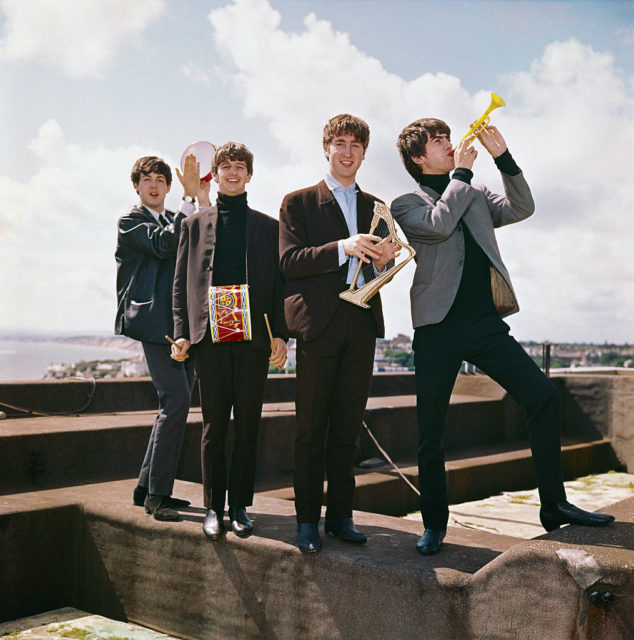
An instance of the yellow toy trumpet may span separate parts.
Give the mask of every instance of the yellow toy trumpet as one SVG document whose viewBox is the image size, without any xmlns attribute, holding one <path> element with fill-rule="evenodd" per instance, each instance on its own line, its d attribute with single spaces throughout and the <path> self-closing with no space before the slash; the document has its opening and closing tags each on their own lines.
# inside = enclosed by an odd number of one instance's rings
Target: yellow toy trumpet
<svg viewBox="0 0 634 640">
<path fill-rule="evenodd" d="M 475 121 L 466 134 L 461 138 L 460 142 L 473 135 L 477 135 L 482 130 L 487 127 L 490 121 L 489 113 L 495 109 L 506 105 L 505 101 L 498 95 L 494 93 L 491 93 L 491 101 L 489 106 L 476 122 Z M 474 141 L 472 141 L 466 146 L 468 146 Z"/>
</svg>

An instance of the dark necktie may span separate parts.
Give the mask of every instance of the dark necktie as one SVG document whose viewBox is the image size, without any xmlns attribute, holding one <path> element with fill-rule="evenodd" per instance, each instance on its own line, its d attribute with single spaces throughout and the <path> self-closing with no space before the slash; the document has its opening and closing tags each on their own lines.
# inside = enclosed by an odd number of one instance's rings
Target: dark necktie
<svg viewBox="0 0 634 640">
<path fill-rule="evenodd" d="M 173 222 L 173 218 L 171 214 L 165 210 L 165 214 L 160 214 L 159 216 L 159 220 L 162 226 L 166 227 Z"/>
</svg>

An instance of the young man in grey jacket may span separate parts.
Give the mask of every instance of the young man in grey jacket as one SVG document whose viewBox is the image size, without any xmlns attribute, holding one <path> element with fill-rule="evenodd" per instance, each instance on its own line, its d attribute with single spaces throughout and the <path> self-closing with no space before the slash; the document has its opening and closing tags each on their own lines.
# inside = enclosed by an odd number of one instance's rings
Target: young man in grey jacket
<svg viewBox="0 0 634 640">
<path fill-rule="evenodd" d="M 415 191 L 399 197 L 391 204 L 392 213 L 416 251 L 417 266 L 411 291 L 419 432 L 418 463 L 421 494 L 420 505 L 425 531 L 416 548 L 424 555 L 436 553 L 441 547 L 448 520 L 448 507 L 442 438 L 447 410 L 455 380 L 463 360 L 473 363 L 502 386 L 526 409 L 529 435 L 541 504 L 540 519 L 545 529 L 552 530 L 567 523 L 597 526 L 609 524 L 614 518 L 608 515 L 587 512 L 567 503 L 560 463 L 560 405 L 558 392 L 516 340 L 509 335 L 509 327 L 501 318 L 519 310 L 509 274 L 502 260 L 493 229 L 528 218 L 535 211 L 532 195 L 521 171 L 508 151 L 505 140 L 494 126 L 485 127 L 476 137 L 491 155 L 501 173 L 505 195 L 494 194 L 483 185 L 471 185 L 473 165 L 478 153 L 471 144 L 473 136 L 462 141 L 453 152 L 448 124 L 438 119 L 420 119 L 409 125 L 400 134 L 397 145 L 406 169 L 417 183 Z"/>
</svg>

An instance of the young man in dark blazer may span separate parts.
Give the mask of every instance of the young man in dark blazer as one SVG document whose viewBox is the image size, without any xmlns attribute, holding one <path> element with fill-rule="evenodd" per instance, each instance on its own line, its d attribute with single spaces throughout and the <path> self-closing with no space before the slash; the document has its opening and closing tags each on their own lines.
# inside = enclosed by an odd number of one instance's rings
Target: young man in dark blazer
<svg viewBox="0 0 634 640">
<path fill-rule="evenodd" d="M 285 313 L 289 334 L 297 339 L 297 378 L 296 401 L 297 431 L 295 447 L 294 480 L 298 546 L 304 552 L 317 552 L 322 548 L 318 530 L 323 492 L 324 468 L 327 474 L 328 490 L 325 533 L 346 541 L 364 543 L 367 537 L 355 528 L 352 517 L 352 506 L 355 483 L 353 465 L 372 375 L 376 338 L 385 335 L 380 295 L 373 296 L 367 310 L 338 298 L 352 280 L 359 260 L 363 262 L 363 277 L 358 283 L 374 278 L 374 269 L 382 270 L 395 254 L 393 242 L 368 234 L 376 198 L 358 189 L 355 180 L 369 142 L 369 127 L 363 120 L 347 114 L 332 117 L 324 128 L 323 146 L 328 165 L 326 177 L 316 185 L 284 196 L 280 212 L 280 263 L 285 279 Z"/>
<path fill-rule="evenodd" d="M 283 282 L 279 268 L 278 221 L 250 208 L 247 203 L 246 185 L 253 175 L 253 155 L 244 145 L 230 142 L 217 149 L 211 169 L 214 180 L 218 183 L 218 196 L 215 206 L 209 202 L 209 183 L 202 183 L 198 195 L 200 207 L 197 213 L 183 222 L 177 258 L 173 297 L 175 344 L 172 349 L 175 360 L 182 360 L 191 347 L 199 384 L 204 425 L 201 445 L 204 501 L 207 512 L 203 527 L 204 534 L 215 540 L 224 532 L 223 519 L 228 488 L 229 515 L 232 531 L 243 538 L 252 532 L 253 525 L 246 512 L 253 499 L 258 433 L 265 386 L 269 364 L 282 368 L 287 360 L 283 308 Z M 209 304 L 210 286 L 248 284 L 249 290 L 252 337 L 250 341 L 212 342 Z M 228 479 L 225 458 L 225 439 L 232 408 L 234 417 L 235 439 Z M 264 316 L 266 312 L 274 338 L 273 354 Z"/>
<path fill-rule="evenodd" d="M 471 185 L 472 169 L 477 152 L 470 144 L 475 138 L 467 138 L 452 151 L 449 127 L 439 119 L 421 119 L 406 127 L 399 136 L 398 147 L 406 169 L 418 184 L 414 192 L 398 197 L 391 205 L 392 212 L 417 254 L 417 266 L 411 291 L 419 430 L 418 464 L 421 493 L 420 503 L 425 529 L 416 549 L 427 556 L 440 550 L 448 520 L 448 509 L 442 437 L 447 409 L 455 380 L 463 359 L 473 363 L 507 390 L 526 409 L 529 434 L 541 503 L 540 518 L 544 527 L 549 531 L 563 524 L 604 525 L 613 521 L 612 515 L 587 513 L 567 502 L 560 465 L 560 411 L 558 391 L 509 333 L 509 326 L 500 318 L 519 310 L 509 274 L 503 262 L 496 242 L 494 229 L 526 218 L 534 212 L 532 194 L 521 171 L 508 151 L 505 140 L 494 126 L 487 127 L 476 137 L 494 159 L 504 183 L 505 196 L 494 194 L 482 185 Z"/>
<path fill-rule="evenodd" d="M 134 504 L 142 506 L 158 520 L 176 520 L 180 518 L 176 508 L 187 506 L 189 502 L 171 497 L 179 454 L 189 408 L 194 369 L 190 363 L 177 363 L 170 358 L 170 346 L 164 335 L 172 335 L 172 287 L 178 238 L 182 219 L 194 210 L 193 200 L 200 184 L 194 156 L 188 157 L 182 174 L 176 171 L 185 193 L 179 212 L 165 211 L 164 200 L 171 187 L 172 176 L 170 167 L 158 157 L 148 156 L 137 159 L 131 174 L 132 184 L 141 201 L 119 220 L 115 257 L 117 265 L 117 310 L 114 332 L 141 341 L 151 377 L 158 394 L 159 406 L 133 498 Z"/>
</svg>

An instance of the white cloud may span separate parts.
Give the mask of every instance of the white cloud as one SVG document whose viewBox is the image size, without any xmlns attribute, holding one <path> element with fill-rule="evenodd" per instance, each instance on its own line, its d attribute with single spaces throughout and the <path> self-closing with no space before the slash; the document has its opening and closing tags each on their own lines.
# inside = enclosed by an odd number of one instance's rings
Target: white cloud
<svg viewBox="0 0 634 640">
<path fill-rule="evenodd" d="M 211 77 L 205 70 L 188 60 L 181 65 L 181 70 L 184 75 L 192 79 L 196 83 L 206 86 L 211 86 Z"/>
<path fill-rule="evenodd" d="M 300 32 L 282 31 L 280 15 L 264 0 L 240 0 L 210 13 L 219 69 L 231 93 L 240 97 L 245 116 L 270 133 L 253 147 L 256 171 L 248 190 L 251 206 L 275 214 L 285 192 L 317 182 L 326 168 L 321 147 L 322 126 L 332 114 L 348 111 L 365 118 L 371 126 L 371 143 L 359 176 L 360 185 L 388 202 L 413 186 L 398 157 L 394 141 L 404 125 L 421 116 L 443 116 L 461 138 L 469 122 L 488 105 L 488 91 L 497 90 L 509 105 L 492 114 L 533 189 L 538 210 L 531 219 L 501 230 L 497 237 L 514 282 L 523 311 L 509 320 L 520 339 L 632 341 L 631 319 L 634 315 L 634 275 L 631 257 L 634 219 L 631 150 L 634 146 L 633 79 L 624 78 L 611 57 L 573 40 L 549 45 L 528 71 L 503 78 L 498 84 L 470 96 L 455 76 L 425 73 L 410 82 L 384 69 L 380 63 L 355 47 L 346 34 L 336 32 L 330 23 L 308 15 Z M 35 168 L 31 178 L 23 182 L 0 176 L 0 200 L 9 204 L 0 210 L 0 270 L 9 275 L 0 291 L 3 325 L 37 329 L 111 330 L 114 313 L 114 255 L 116 219 L 136 200 L 128 178 L 134 160 L 153 151 L 132 144 L 128 148 L 87 147 L 71 140 L 55 119 L 47 121 L 29 146 Z M 41 12 L 31 9 L 37 3 L 0 0 L 5 16 L 4 55 L 45 59 L 68 70 L 65 49 L 84 55 L 77 38 L 92 38 L 95 31 L 122 32 L 99 12 L 106 4 L 111 15 L 140 14 L 154 6 L 157 16 L 163 3 L 125 3 L 125 10 L 115 2 L 77 3 L 78 33 L 50 28 L 58 15 L 69 15 L 70 2 L 42 2 Z M 411 332 L 408 300 L 412 269 L 408 266 L 382 291 L 389 335 Z M 499 175 L 483 150 L 476 163 L 476 180 L 500 189 Z M 210 72 L 192 57 L 180 70 L 203 83 Z M 109 54 L 98 64 L 88 61 L 82 74 L 106 68 L 120 41 L 113 35 Z M 240 113 L 235 114 L 236 132 L 245 126 Z M 176 187 L 170 195 L 172 207 L 181 195 Z M 425 60 L 424 42 L 416 52 Z M 47 26 L 36 26 L 41 17 Z"/>
<path fill-rule="evenodd" d="M 4 58 L 12 60 L 34 59 L 52 66 L 60 68 L 71 77 L 98 76 L 108 69 L 118 50 L 127 46 L 152 22 L 159 18 L 164 10 L 164 0 L 91 0 L 87 2 L 83 0 L 0 0 L 0 9 L 4 14 L 6 34 L 0 45 L 0 51 Z"/>
<path fill-rule="evenodd" d="M 63 131 L 55 120 L 50 120 L 41 126 L 37 136 L 30 145 L 38 168 L 27 183 L 0 178 L 0 198 L 5 204 L 0 214 L 2 250 L 0 254 L 0 272 L 5 275 L 0 293 L 3 327 L 44 330 L 112 331 L 115 310 L 115 274 L 114 251 L 116 240 L 116 221 L 137 199 L 129 180 L 130 170 L 136 158 L 148 154 L 147 150 L 133 146 L 123 149 L 87 148 L 66 141 Z"/>
<path fill-rule="evenodd" d="M 531 220 L 501 231 L 498 238 L 518 291 L 522 313 L 511 320 L 519 338 L 570 340 L 599 339 L 632 340 L 631 319 L 634 315 L 633 269 L 630 257 L 634 206 L 631 182 L 631 150 L 634 146 L 632 82 L 624 82 L 612 57 L 573 40 L 549 45 L 529 71 L 504 78 L 506 108 L 495 111 L 492 119 L 506 136 L 511 150 L 528 177 L 537 202 L 537 212 Z M 279 151 L 271 154 L 254 178 L 249 196 L 256 207 L 255 195 L 262 197 L 269 210 L 275 210 L 284 192 L 316 182 L 326 169 L 320 148 L 322 126 L 334 113 L 351 112 L 369 121 L 372 141 L 358 180 L 363 187 L 388 201 L 412 186 L 398 158 L 394 141 L 404 125 L 421 116 L 442 116 L 455 130 L 455 139 L 461 137 L 469 122 L 488 105 L 488 90 L 469 95 L 457 78 L 442 73 L 424 74 L 410 82 L 386 71 L 379 61 L 356 49 L 346 34 L 334 31 L 331 24 L 308 14 L 301 34 L 281 30 L 281 15 L 265 0 L 238 0 L 209 14 L 217 47 L 229 64 L 222 67 L 225 79 L 242 98 L 246 117 L 261 119 L 269 128 Z M 388 333 L 411 330 L 405 302 L 412 276 L 408 269 L 384 290 Z M 500 189 L 502 181 L 483 149 L 475 167 L 476 179 Z M 255 190 L 261 180 L 267 185 L 266 193 Z M 418 52 L 424 61 L 424 42 Z"/>
</svg>

